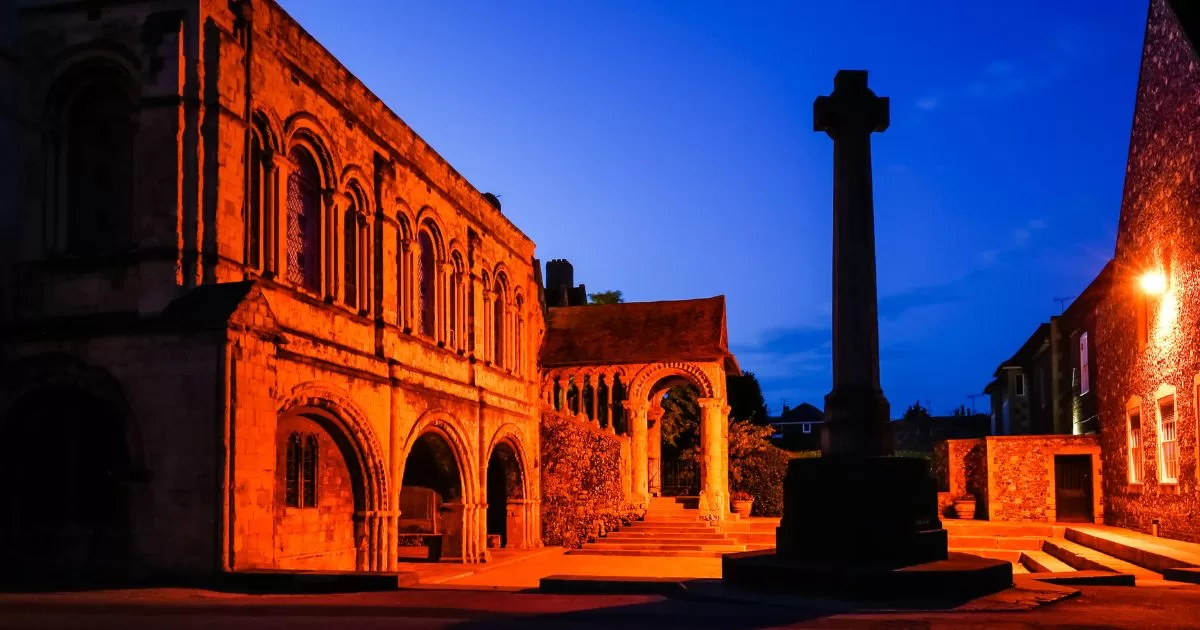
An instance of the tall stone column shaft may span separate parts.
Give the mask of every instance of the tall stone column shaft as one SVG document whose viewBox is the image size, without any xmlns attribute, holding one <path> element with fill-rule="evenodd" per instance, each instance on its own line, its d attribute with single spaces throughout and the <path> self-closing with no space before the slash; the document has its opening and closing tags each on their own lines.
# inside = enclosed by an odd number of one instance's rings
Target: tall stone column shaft
<svg viewBox="0 0 1200 630">
<path fill-rule="evenodd" d="M 870 134 L 886 130 L 889 124 L 888 99 L 879 97 L 868 87 L 866 71 L 842 71 L 836 75 L 833 94 L 817 98 L 814 104 L 814 130 L 826 132 L 834 141 L 833 255 L 833 389 L 826 398 L 826 422 L 822 432 L 822 449 L 825 455 L 852 455 L 865 456 L 888 455 L 894 451 L 889 423 L 890 408 L 879 386 L 879 366 L 876 269 Z"/>
<path fill-rule="evenodd" d="M 631 405 L 626 404 L 626 417 L 630 419 L 631 450 L 632 496 L 634 503 L 643 508 L 648 507 L 649 503 L 648 472 L 648 420 L 647 415 L 648 409 L 646 405 L 641 405 L 635 408 Z"/>
<path fill-rule="evenodd" d="M 700 428 L 701 450 L 701 485 L 700 508 L 703 515 L 723 521 L 727 517 L 729 500 L 727 466 L 725 462 L 725 447 L 723 443 L 725 435 L 723 428 L 727 421 L 723 413 L 725 405 L 723 400 L 715 398 L 702 398 L 698 400 L 701 410 Z"/>
</svg>

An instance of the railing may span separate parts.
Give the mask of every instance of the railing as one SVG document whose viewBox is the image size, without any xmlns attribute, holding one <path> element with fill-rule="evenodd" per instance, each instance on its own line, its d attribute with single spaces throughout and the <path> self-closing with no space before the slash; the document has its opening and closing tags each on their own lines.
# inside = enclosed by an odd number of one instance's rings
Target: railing
<svg viewBox="0 0 1200 630">
<path fill-rule="evenodd" d="M 661 466 L 662 483 L 661 490 L 663 496 L 698 496 L 700 489 L 700 477 L 699 462 L 687 460 L 676 460 L 674 461 L 662 461 Z"/>
</svg>

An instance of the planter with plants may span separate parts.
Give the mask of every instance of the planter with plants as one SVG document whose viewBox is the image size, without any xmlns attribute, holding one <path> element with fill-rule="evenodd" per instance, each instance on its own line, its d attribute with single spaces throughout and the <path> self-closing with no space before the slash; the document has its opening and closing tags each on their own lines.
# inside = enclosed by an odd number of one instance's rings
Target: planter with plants
<svg viewBox="0 0 1200 630">
<path fill-rule="evenodd" d="M 969 520 L 974 519 L 976 510 L 976 499 L 972 496 L 969 495 L 956 498 L 953 503 L 953 508 L 955 515 L 958 519 Z"/>
<path fill-rule="evenodd" d="M 749 517 L 754 503 L 754 497 L 746 491 L 735 491 L 731 493 L 732 511 L 736 514 L 743 518 Z"/>
</svg>

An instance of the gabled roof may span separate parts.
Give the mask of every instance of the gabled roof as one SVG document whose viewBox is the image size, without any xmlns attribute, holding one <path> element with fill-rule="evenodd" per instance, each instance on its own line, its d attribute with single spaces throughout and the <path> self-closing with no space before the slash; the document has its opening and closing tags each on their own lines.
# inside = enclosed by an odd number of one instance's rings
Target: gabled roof
<svg viewBox="0 0 1200 630">
<path fill-rule="evenodd" d="M 547 330 L 540 354 L 540 362 L 543 367 L 645 363 L 676 361 L 724 361 L 731 372 L 738 373 L 736 363 L 728 348 L 724 295 L 710 298 L 673 301 L 644 302 L 548 308 Z"/>
</svg>

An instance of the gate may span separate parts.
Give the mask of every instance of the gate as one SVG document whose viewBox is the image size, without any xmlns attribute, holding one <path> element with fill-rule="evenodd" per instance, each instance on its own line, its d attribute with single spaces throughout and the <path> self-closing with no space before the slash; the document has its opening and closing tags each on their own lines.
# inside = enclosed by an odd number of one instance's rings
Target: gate
<svg viewBox="0 0 1200 630">
<path fill-rule="evenodd" d="M 700 491 L 699 463 L 695 461 L 665 460 L 661 462 L 662 482 L 662 496 L 698 496 Z"/>
<path fill-rule="evenodd" d="M 1093 488 L 1091 455 L 1056 455 L 1055 460 L 1055 484 L 1056 520 L 1060 522 L 1093 522 Z"/>
</svg>

